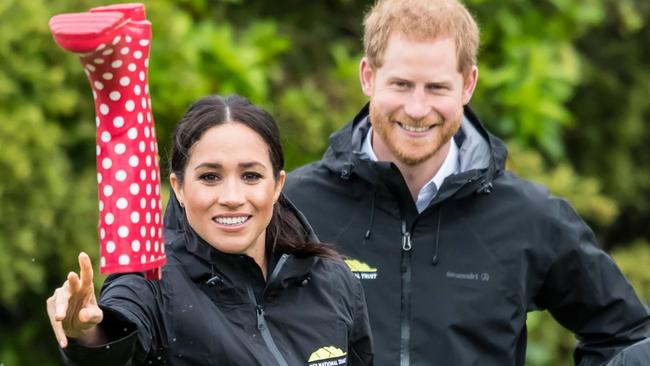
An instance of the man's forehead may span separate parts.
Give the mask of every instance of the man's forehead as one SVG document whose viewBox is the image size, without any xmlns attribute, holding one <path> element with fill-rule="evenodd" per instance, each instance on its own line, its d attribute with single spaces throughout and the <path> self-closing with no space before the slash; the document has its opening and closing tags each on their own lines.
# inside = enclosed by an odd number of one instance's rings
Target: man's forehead
<svg viewBox="0 0 650 366">
<path fill-rule="evenodd" d="M 455 44 L 451 38 L 441 38 L 430 41 L 414 41 L 403 38 L 397 37 L 391 39 L 384 53 L 382 65 L 377 69 L 411 69 L 415 68 L 422 69 L 423 72 L 429 69 L 432 71 L 441 71 L 445 69 L 453 70 L 457 69 L 458 61 Z"/>
</svg>

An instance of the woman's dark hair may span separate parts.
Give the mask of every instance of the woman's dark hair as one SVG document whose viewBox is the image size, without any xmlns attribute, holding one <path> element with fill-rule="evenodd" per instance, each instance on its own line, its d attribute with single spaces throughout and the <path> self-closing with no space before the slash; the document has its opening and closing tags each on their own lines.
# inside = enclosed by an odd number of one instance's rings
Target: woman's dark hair
<svg viewBox="0 0 650 366">
<path fill-rule="evenodd" d="M 278 126 L 272 116 L 266 111 L 256 106 L 243 97 L 236 95 L 224 97 L 216 95 L 204 97 L 192 104 L 178 123 L 173 136 L 170 158 L 170 171 L 175 174 L 177 181 L 182 185 L 184 181 L 184 173 L 193 147 L 208 129 L 227 123 L 241 123 L 256 132 L 264 141 L 267 145 L 275 180 L 285 165 Z M 274 204 L 272 218 L 266 230 L 267 243 L 271 243 L 271 248 L 266 249 L 275 252 L 288 253 L 304 256 L 316 255 L 326 257 L 339 257 L 339 255 L 331 246 L 316 242 L 310 239 L 310 235 L 295 213 L 289 209 L 290 205 L 282 193 L 278 202 Z M 190 229 L 186 215 L 182 215 L 186 229 Z"/>
</svg>

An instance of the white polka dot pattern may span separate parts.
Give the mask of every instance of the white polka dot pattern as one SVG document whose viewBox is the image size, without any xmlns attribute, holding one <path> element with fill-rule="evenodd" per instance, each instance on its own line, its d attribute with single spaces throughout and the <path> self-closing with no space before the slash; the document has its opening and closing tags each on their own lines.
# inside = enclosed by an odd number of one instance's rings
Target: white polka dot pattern
<svg viewBox="0 0 650 366">
<path fill-rule="evenodd" d="M 52 20 L 50 24 L 58 44 L 65 48 L 66 41 L 74 42 L 76 48 L 70 50 L 79 54 L 92 89 L 96 108 L 97 145 L 96 150 L 98 187 L 100 194 L 100 207 L 98 231 L 101 245 L 100 269 L 102 273 L 113 273 L 146 271 L 149 279 L 160 275 L 158 270 L 165 262 L 162 233 L 161 213 L 160 180 L 157 151 L 152 151 L 144 146 L 157 146 L 150 101 L 142 97 L 142 90 L 148 91 L 147 73 L 151 33 L 150 23 L 139 20 L 133 23 L 129 21 L 118 27 L 107 27 L 98 33 L 87 30 L 94 36 L 70 40 L 70 32 L 62 33 L 58 39 Z M 96 22 L 87 21 L 97 13 L 74 14 L 79 23 L 73 27 L 93 27 Z M 139 4 L 118 4 L 108 16 L 115 17 L 115 11 L 130 14 L 133 6 L 143 6 Z M 79 51 L 81 42 L 88 42 L 87 50 Z M 162 244 L 156 246 L 140 244 L 153 242 Z M 62 21 L 61 28 L 71 23 Z"/>
</svg>

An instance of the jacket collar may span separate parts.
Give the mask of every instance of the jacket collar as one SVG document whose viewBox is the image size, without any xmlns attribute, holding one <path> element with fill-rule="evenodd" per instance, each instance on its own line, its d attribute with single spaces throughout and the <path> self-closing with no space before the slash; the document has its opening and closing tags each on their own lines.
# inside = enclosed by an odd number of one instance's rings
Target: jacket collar
<svg viewBox="0 0 650 366">
<path fill-rule="evenodd" d="M 184 232 L 178 234 L 168 246 L 184 270 L 195 283 L 219 282 L 229 287 L 244 287 L 243 283 L 250 281 L 257 282 L 263 281 L 259 267 L 252 258 L 242 254 L 232 254 L 222 252 L 213 247 L 192 231 Z M 266 286 L 272 288 L 286 288 L 293 284 L 300 284 L 309 277 L 312 268 L 317 259 L 316 257 L 301 257 L 296 255 L 284 253 L 267 253 L 268 267 L 267 279 L 272 280 Z M 271 275 L 275 272 L 275 277 Z"/>
<path fill-rule="evenodd" d="M 472 193 L 491 193 L 493 178 L 504 170 L 508 151 L 502 141 L 488 132 L 471 109 L 467 105 L 464 109 L 464 117 L 461 127 L 454 138 L 460 149 L 460 173 L 447 179 L 444 191 L 440 191 L 435 201 L 446 199 L 452 196 L 462 197 Z M 401 175 L 395 165 L 389 162 L 372 162 L 361 151 L 362 142 L 370 127 L 368 102 L 350 122 L 330 137 L 330 145 L 324 155 L 323 160 L 326 167 L 344 179 L 349 179 L 351 175 L 356 175 L 374 185 L 384 185 L 391 191 L 410 195 Z"/>
</svg>

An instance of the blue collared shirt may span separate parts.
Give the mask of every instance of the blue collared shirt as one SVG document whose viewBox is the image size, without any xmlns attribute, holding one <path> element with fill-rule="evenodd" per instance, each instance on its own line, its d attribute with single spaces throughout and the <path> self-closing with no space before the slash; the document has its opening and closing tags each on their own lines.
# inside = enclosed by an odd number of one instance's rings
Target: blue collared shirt
<svg viewBox="0 0 650 366">
<path fill-rule="evenodd" d="M 459 166 L 459 150 L 453 138 L 448 153 L 440 168 L 432 178 L 420 190 L 416 201 L 416 205 L 418 212 L 422 212 L 430 203 L 436 195 L 445 178 L 458 172 Z M 371 161 L 379 161 L 372 147 L 372 134 L 373 130 L 371 126 L 363 142 L 361 152 L 366 154 Z"/>
</svg>

